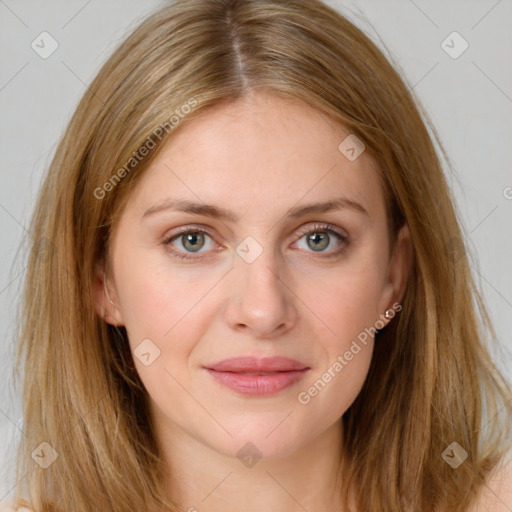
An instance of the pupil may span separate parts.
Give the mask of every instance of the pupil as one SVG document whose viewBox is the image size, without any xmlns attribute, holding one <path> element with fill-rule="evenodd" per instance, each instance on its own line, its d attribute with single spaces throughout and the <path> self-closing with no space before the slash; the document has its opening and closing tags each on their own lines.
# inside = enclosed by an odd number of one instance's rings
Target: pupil
<svg viewBox="0 0 512 512">
<path fill-rule="evenodd" d="M 329 243 L 325 243 L 327 239 L 327 238 L 325 234 L 326 233 L 320 234 L 316 232 L 314 233 L 313 233 L 309 236 L 308 240 L 312 241 L 316 244 L 319 242 L 318 237 L 323 237 L 324 241 L 323 245 L 319 246 L 317 245 L 312 247 L 312 249 L 317 250 L 320 246 L 320 249 L 324 249 L 328 244 Z"/>
<path fill-rule="evenodd" d="M 192 250 L 198 250 L 198 246 L 196 244 L 198 240 L 202 235 L 201 233 L 190 233 L 186 235 L 186 239 L 185 248 L 187 244 L 192 243 L 192 246 L 189 248 Z"/>
</svg>

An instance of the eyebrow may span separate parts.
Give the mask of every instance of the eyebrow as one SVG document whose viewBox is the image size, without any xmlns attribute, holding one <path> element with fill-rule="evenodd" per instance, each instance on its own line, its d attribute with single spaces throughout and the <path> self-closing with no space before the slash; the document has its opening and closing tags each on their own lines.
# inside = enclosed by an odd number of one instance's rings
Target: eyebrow
<svg viewBox="0 0 512 512">
<path fill-rule="evenodd" d="M 166 200 L 149 208 L 143 213 L 142 218 L 146 218 L 160 212 L 170 210 L 183 212 L 198 215 L 202 215 L 229 222 L 235 223 L 240 219 L 239 215 L 229 210 L 222 207 L 203 203 L 197 203 L 185 200 Z M 318 202 L 305 205 L 292 207 L 285 214 L 291 218 L 298 218 L 310 214 L 324 213 L 347 208 L 369 216 L 367 210 L 359 203 L 345 197 L 341 197 L 322 202 Z"/>
</svg>

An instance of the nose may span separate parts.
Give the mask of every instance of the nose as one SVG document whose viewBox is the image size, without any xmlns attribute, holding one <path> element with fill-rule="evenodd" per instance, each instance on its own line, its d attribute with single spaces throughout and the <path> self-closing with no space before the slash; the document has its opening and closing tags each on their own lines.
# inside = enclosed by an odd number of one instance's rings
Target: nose
<svg viewBox="0 0 512 512">
<path fill-rule="evenodd" d="M 225 311 L 225 320 L 232 329 L 239 331 L 245 331 L 258 338 L 272 338 L 283 334 L 295 324 L 297 316 L 294 292 L 286 282 L 283 266 L 279 266 L 273 251 L 266 249 L 255 260 L 249 263 L 237 255 L 233 263 L 234 267 L 228 279 L 228 301 Z"/>
</svg>

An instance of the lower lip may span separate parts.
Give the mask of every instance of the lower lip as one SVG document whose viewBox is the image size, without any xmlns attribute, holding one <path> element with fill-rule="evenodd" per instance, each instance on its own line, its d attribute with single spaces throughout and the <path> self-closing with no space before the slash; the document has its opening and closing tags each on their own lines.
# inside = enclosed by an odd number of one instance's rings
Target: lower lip
<svg viewBox="0 0 512 512">
<path fill-rule="evenodd" d="M 262 375 L 252 375 L 230 372 L 219 372 L 208 368 L 209 373 L 220 383 L 236 391 L 246 395 L 261 396 L 274 394 L 296 383 L 302 379 L 309 369 L 297 371 L 289 371 L 272 374 Z"/>
</svg>

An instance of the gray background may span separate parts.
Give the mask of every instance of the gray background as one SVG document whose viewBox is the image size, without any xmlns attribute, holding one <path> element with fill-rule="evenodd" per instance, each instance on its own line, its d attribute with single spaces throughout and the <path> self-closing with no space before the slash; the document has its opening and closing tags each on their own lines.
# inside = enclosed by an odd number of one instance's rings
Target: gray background
<svg viewBox="0 0 512 512">
<path fill-rule="evenodd" d="M 493 348 L 493 355 L 505 375 L 512 381 L 512 343 L 510 332 L 512 313 L 512 239 L 510 222 L 512 218 L 512 38 L 512 0 L 462 0 L 447 2 L 443 0 L 367 0 L 358 2 L 332 1 L 327 3 L 341 10 L 380 45 L 380 36 L 432 119 L 456 170 L 448 175 L 474 257 L 472 267 L 491 314 L 501 345 Z M 11 499 L 13 486 L 12 445 L 23 433 L 19 399 L 11 384 L 16 303 L 23 275 L 25 253 L 16 251 L 26 232 L 37 191 L 64 128 L 85 88 L 120 39 L 146 15 L 163 3 L 155 0 L 45 0 L 0 0 L 0 109 L 0 144 L 1 148 L 0 187 L 0 325 L 4 326 L 0 343 L 0 501 Z M 440 44 L 455 30 L 469 43 L 468 49 L 457 58 L 450 57 Z M 30 45 L 44 31 L 49 32 L 59 45 L 52 55 L 43 60 Z M 461 47 L 459 41 L 447 42 L 457 52 Z"/>
</svg>

